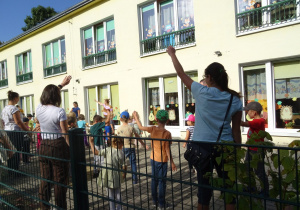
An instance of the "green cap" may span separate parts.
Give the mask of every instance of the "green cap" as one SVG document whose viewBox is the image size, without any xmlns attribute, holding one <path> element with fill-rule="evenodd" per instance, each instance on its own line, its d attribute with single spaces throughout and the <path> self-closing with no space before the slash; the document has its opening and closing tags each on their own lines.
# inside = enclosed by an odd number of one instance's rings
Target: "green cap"
<svg viewBox="0 0 300 210">
<path fill-rule="evenodd" d="M 164 122 L 166 122 L 169 118 L 168 112 L 165 110 L 159 110 L 156 115 L 156 117 L 159 121 Z"/>
</svg>

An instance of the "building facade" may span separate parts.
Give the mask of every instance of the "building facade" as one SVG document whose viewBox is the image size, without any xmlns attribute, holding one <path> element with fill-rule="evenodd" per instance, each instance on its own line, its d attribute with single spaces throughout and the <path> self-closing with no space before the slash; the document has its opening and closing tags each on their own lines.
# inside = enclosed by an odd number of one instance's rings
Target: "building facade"
<svg viewBox="0 0 300 210">
<path fill-rule="evenodd" d="M 73 101 L 77 101 L 88 122 L 97 113 L 102 115 L 102 109 L 94 100 L 101 101 L 108 98 L 114 111 L 114 121 L 118 123 L 120 112 L 127 109 L 129 112 L 138 111 L 144 125 L 155 125 L 154 116 L 159 109 L 169 110 L 170 120 L 167 127 L 175 138 L 183 136 L 186 129 L 185 116 L 194 112 L 195 102 L 190 92 L 176 75 L 172 62 L 165 51 L 168 45 L 173 45 L 177 50 L 177 55 L 185 70 L 194 81 L 201 80 L 205 68 L 212 62 L 221 62 L 229 74 L 230 88 L 242 92 L 244 105 L 251 101 L 259 101 L 263 107 L 263 116 L 266 120 L 266 129 L 273 137 L 276 144 L 283 145 L 300 136 L 300 93 L 300 44 L 298 36 L 300 29 L 300 0 L 275 1 L 271 0 L 249 0 L 219 1 L 217 6 L 215 1 L 178 0 L 136 0 L 130 1 L 116 0 L 112 1 L 88 0 L 78 4 L 0 46 L 0 106 L 1 110 L 7 103 L 7 90 L 13 90 L 20 94 L 20 104 L 26 114 L 33 113 L 41 95 L 43 88 L 48 84 L 58 84 L 67 75 L 72 75 L 71 84 L 64 88 L 62 94 L 62 107 L 69 113 Z M 294 122 L 293 129 L 285 129 L 285 123 Z M 242 129 L 244 141 L 247 129 Z"/>
</svg>

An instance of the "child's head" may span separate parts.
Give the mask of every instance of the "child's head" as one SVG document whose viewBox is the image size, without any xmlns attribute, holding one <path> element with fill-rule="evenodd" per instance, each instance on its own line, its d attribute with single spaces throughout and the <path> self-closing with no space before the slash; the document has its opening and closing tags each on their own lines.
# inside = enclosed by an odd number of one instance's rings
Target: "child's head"
<svg viewBox="0 0 300 210">
<path fill-rule="evenodd" d="M 104 102 L 107 106 L 110 102 L 110 99 L 104 99 Z"/>
<path fill-rule="evenodd" d="M 25 117 L 23 118 L 23 122 L 27 127 L 29 123 L 29 119 Z"/>
<path fill-rule="evenodd" d="M 244 109 L 247 113 L 251 119 L 256 118 L 260 118 L 260 116 L 262 111 L 262 107 L 260 103 L 253 101 L 255 102 L 251 102 L 246 105 L 246 107 L 244 107 Z"/>
<path fill-rule="evenodd" d="M 27 117 L 30 121 L 31 120 L 33 116 L 30 114 L 28 114 Z"/>
<path fill-rule="evenodd" d="M 166 110 L 162 110 L 162 109 L 158 111 L 156 115 L 156 119 L 159 123 L 163 124 L 167 124 L 165 123 L 169 120 L 169 116 L 167 111 Z"/>
<path fill-rule="evenodd" d="M 121 122 L 128 123 L 129 117 L 130 117 L 128 112 L 127 111 L 123 111 L 120 115 L 120 118 Z"/>
<path fill-rule="evenodd" d="M 76 120 L 76 114 L 73 112 L 71 112 L 67 115 L 70 116 L 75 117 Z"/>
<path fill-rule="evenodd" d="M 99 115 L 95 115 L 93 118 L 93 125 L 99 123 L 97 122 L 102 122 L 103 118 Z"/>
<path fill-rule="evenodd" d="M 34 121 L 36 124 L 39 124 L 39 120 L 38 122 L 37 118 L 35 118 Z"/>
<path fill-rule="evenodd" d="M 187 121 L 187 125 L 192 126 L 196 125 L 195 124 L 195 116 L 192 114 L 191 114 L 184 120 Z"/>
<path fill-rule="evenodd" d="M 81 113 L 78 117 L 78 120 L 85 120 L 85 116 L 82 114 Z"/>
<path fill-rule="evenodd" d="M 76 117 L 69 115 L 67 117 L 67 121 L 69 128 L 75 128 L 76 126 Z"/>
<path fill-rule="evenodd" d="M 114 139 L 113 137 L 112 140 L 112 145 L 114 148 L 118 148 L 121 149 L 123 147 L 124 143 L 124 138 L 120 138 L 115 135 Z"/>
<path fill-rule="evenodd" d="M 78 107 L 78 104 L 75 100 L 73 103 L 74 107 Z"/>
</svg>

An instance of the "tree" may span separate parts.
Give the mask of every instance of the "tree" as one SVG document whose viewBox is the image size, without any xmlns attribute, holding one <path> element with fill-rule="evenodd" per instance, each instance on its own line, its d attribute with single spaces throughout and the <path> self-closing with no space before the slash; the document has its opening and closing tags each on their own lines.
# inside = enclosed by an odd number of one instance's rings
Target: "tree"
<svg viewBox="0 0 300 210">
<path fill-rule="evenodd" d="M 25 20 L 24 18 L 24 22 L 26 23 L 26 26 L 21 28 L 24 31 L 26 31 L 35 26 L 46 20 L 51 17 L 57 14 L 57 12 L 53 9 L 55 8 L 48 7 L 46 8 L 40 5 L 36 6 L 38 7 L 33 7 L 31 10 L 31 12 L 32 16 L 27 16 Z"/>
</svg>

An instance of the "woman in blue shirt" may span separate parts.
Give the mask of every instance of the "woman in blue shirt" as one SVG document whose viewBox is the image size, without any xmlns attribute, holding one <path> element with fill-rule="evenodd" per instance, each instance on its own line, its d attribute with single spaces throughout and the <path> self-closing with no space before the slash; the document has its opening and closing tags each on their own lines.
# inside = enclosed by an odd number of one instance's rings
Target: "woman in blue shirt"
<svg viewBox="0 0 300 210">
<path fill-rule="evenodd" d="M 192 80 L 184 71 L 175 54 L 175 49 L 170 45 L 167 50 L 167 51 L 171 58 L 177 74 L 181 79 L 188 89 L 190 89 L 196 101 L 195 114 L 196 118 L 194 132 L 192 140 L 199 142 L 216 142 L 220 132 L 220 128 L 224 122 L 224 127 L 219 140 L 232 141 L 240 145 L 241 141 L 241 133 L 240 126 L 242 114 L 242 103 L 240 99 L 240 94 L 235 91 L 228 88 L 228 76 L 222 64 L 216 62 L 209 65 L 205 70 L 205 80 L 207 84 L 207 88 L 199 83 Z M 212 194 L 212 190 L 206 188 L 198 187 L 198 209 L 209 209 L 209 204 Z M 207 172 L 212 171 L 211 165 L 210 164 L 203 170 L 197 170 L 198 184 L 205 185 L 209 185 L 209 180 L 203 176 Z M 219 176 L 222 177 L 227 175 L 222 169 L 222 164 L 218 165 L 214 159 L 212 161 L 215 166 Z M 233 96 L 232 104 L 225 121 L 224 118 L 232 94 Z M 209 144 L 202 144 L 201 147 L 211 151 L 213 146 Z M 226 204 L 226 209 L 235 209 L 234 201 L 230 204 Z"/>
<path fill-rule="evenodd" d="M 72 108 L 72 112 L 74 112 L 76 116 L 77 119 L 80 114 L 80 107 L 79 109 L 78 104 L 75 100 L 75 102 L 73 102 L 73 106 L 75 107 Z"/>
</svg>

